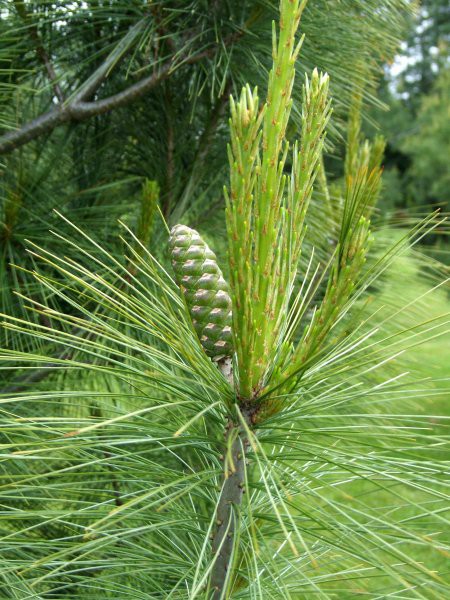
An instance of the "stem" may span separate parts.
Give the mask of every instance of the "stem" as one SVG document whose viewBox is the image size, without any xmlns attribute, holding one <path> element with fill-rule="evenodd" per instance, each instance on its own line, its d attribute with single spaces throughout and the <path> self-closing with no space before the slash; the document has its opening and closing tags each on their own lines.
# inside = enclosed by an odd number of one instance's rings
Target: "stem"
<svg viewBox="0 0 450 600">
<path fill-rule="evenodd" d="M 166 120 L 167 130 L 166 161 L 166 173 L 164 189 L 164 198 L 162 206 L 162 211 L 166 220 L 168 220 L 172 205 L 174 193 L 175 171 L 175 133 L 173 124 L 175 119 L 173 108 L 173 97 L 170 83 L 168 80 L 165 89 Z"/>
<path fill-rule="evenodd" d="M 233 561 L 237 547 L 237 541 L 239 537 L 240 508 L 244 491 L 246 464 L 246 453 L 249 443 L 246 432 L 237 423 L 229 422 L 225 432 L 227 452 L 225 460 L 224 480 L 216 514 L 217 520 L 217 528 L 212 541 L 212 549 L 215 560 L 210 577 L 210 588 L 213 592 L 212 600 L 224 600 L 229 597 Z M 251 410 L 242 410 L 244 417 L 249 424 L 251 420 Z"/>
<path fill-rule="evenodd" d="M 213 46 L 201 52 L 183 58 L 175 65 L 171 58 L 156 72 L 131 85 L 122 91 L 104 99 L 92 101 L 83 100 L 93 94 L 109 74 L 112 69 L 121 59 L 130 47 L 142 26 L 139 22 L 127 35 L 124 39 L 87 81 L 81 86 L 76 94 L 67 102 L 54 108 L 23 125 L 19 129 L 8 132 L 0 136 L 0 154 L 5 154 L 10 152 L 65 123 L 77 122 L 109 112 L 115 109 L 132 103 L 147 93 L 154 87 L 170 76 L 176 69 L 183 65 L 194 64 L 212 56 L 218 51 Z M 237 41 L 242 34 L 235 33 L 223 42 L 228 45 Z"/>
<path fill-rule="evenodd" d="M 228 79 L 223 92 L 217 99 L 210 112 L 208 121 L 204 130 L 200 137 L 197 149 L 192 165 L 188 181 L 185 186 L 183 194 L 177 204 L 170 218 L 170 222 L 178 223 L 189 204 L 190 198 L 197 187 L 205 171 L 205 163 L 210 150 L 211 142 L 218 127 L 222 121 L 223 115 L 229 99 L 229 92 L 231 88 L 231 81 Z"/>
<path fill-rule="evenodd" d="M 32 23 L 32 20 L 23 0 L 14 0 L 14 4 L 20 17 L 28 28 L 28 31 L 31 39 L 35 46 L 35 51 L 38 58 L 44 66 L 48 77 L 52 85 L 54 93 L 60 103 L 64 103 L 64 95 L 61 89 L 53 66 L 43 44 L 36 25 Z"/>
</svg>

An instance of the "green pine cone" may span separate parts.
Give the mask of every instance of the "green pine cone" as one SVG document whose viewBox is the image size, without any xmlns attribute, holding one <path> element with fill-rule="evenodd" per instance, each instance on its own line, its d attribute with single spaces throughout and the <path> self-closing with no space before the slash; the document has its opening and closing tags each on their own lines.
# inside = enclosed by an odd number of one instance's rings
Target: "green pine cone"
<svg viewBox="0 0 450 600">
<path fill-rule="evenodd" d="M 180 224 L 173 227 L 170 233 L 169 245 L 172 263 L 176 279 L 185 297 L 196 332 L 207 355 L 216 360 L 232 355 L 232 335 L 231 331 L 232 315 L 232 306 L 228 286 L 217 263 L 216 256 L 196 231 Z"/>
</svg>

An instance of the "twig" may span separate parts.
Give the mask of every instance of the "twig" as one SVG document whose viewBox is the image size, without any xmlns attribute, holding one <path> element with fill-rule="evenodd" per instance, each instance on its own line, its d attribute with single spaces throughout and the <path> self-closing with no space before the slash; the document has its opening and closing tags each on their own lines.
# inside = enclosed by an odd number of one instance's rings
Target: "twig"
<svg viewBox="0 0 450 600">
<path fill-rule="evenodd" d="M 227 452 L 224 458 L 224 479 L 216 514 L 217 527 L 212 540 L 212 550 L 214 558 L 214 564 L 211 571 L 210 586 L 212 593 L 212 600 L 223 600 L 229 597 L 227 592 L 229 588 L 233 561 L 236 552 L 240 519 L 240 508 L 245 490 L 246 455 L 249 444 L 246 430 L 237 423 L 229 422 L 225 433 L 226 439 Z M 252 420 L 253 409 L 241 408 L 242 416 L 250 428 Z"/>
<path fill-rule="evenodd" d="M 20 393 L 27 390 L 30 385 L 37 383 L 43 380 L 49 375 L 57 370 L 61 370 L 65 368 L 63 361 L 70 361 L 73 357 L 75 353 L 75 349 L 65 349 L 55 356 L 50 358 L 49 362 L 40 368 L 34 369 L 29 373 L 26 373 L 20 376 L 0 390 L 0 397 Z M 70 333 L 74 336 L 78 336 L 87 340 L 92 339 L 93 333 L 85 330 L 77 326 L 72 329 Z M 53 360 L 59 362 L 51 362 Z"/>
<path fill-rule="evenodd" d="M 46 51 L 41 40 L 37 27 L 32 21 L 30 16 L 26 9 L 25 4 L 22 0 L 14 0 L 14 4 L 18 14 L 28 28 L 30 36 L 35 46 L 36 55 L 43 64 L 46 70 L 49 79 L 52 85 L 54 93 L 60 103 L 64 103 L 64 95 L 58 82 L 54 68 Z"/>
<path fill-rule="evenodd" d="M 162 22 L 161 15 L 161 6 L 156 6 L 152 4 L 149 8 L 154 20 L 157 25 L 156 29 L 160 39 L 164 41 L 169 49 L 172 55 L 174 55 L 178 52 L 174 40 L 170 36 L 167 31 Z"/>
<path fill-rule="evenodd" d="M 14 150 L 45 133 L 52 131 L 57 126 L 71 122 L 78 122 L 110 111 L 117 108 L 130 104 L 144 95 L 151 89 L 165 79 L 177 68 L 186 64 L 193 64 L 211 56 L 216 52 L 216 48 L 210 48 L 196 54 L 185 56 L 175 65 L 171 58 L 162 66 L 157 73 L 152 74 L 122 91 L 107 98 L 96 101 L 85 101 L 101 84 L 106 78 L 111 70 L 130 48 L 132 43 L 143 26 L 144 19 L 134 26 L 98 69 L 88 79 L 71 99 L 65 103 L 54 108 L 26 124 L 17 130 L 9 132 L 0 137 L 0 154 L 5 154 Z M 235 35 L 229 37 L 230 42 L 237 39 Z"/>
<path fill-rule="evenodd" d="M 0 397 L 18 393 L 25 391 L 29 388 L 30 385 L 38 383 L 43 380 L 49 375 L 59 369 L 63 368 L 60 364 L 49 362 L 46 366 L 31 370 L 31 372 L 18 377 L 11 383 L 0 390 Z M 71 352 L 65 351 L 54 358 L 59 361 L 69 360 L 71 357 Z"/>
<path fill-rule="evenodd" d="M 188 180 L 182 195 L 171 218 L 171 222 L 175 223 L 179 220 L 187 205 L 192 192 L 196 187 L 200 178 L 199 171 L 204 166 L 210 146 L 211 141 L 224 113 L 228 101 L 231 88 L 231 82 L 229 79 L 225 86 L 223 93 L 217 99 L 210 113 L 208 122 L 199 140 L 197 149 Z"/>
<path fill-rule="evenodd" d="M 174 118 L 173 109 L 173 99 L 169 83 L 167 82 L 165 93 L 166 114 L 167 126 L 167 140 L 166 173 L 164 191 L 164 198 L 162 208 L 163 215 L 167 221 L 172 205 L 174 190 L 175 168 L 175 161 L 174 157 L 175 151 L 175 135 L 173 123 Z"/>
</svg>

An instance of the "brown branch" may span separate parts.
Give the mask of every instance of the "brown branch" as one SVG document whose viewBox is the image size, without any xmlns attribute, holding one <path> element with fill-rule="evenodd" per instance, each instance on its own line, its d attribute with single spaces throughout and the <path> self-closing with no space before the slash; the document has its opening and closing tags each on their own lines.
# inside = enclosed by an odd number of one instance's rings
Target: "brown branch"
<svg viewBox="0 0 450 600">
<path fill-rule="evenodd" d="M 226 445 L 230 447 L 226 455 L 223 482 L 216 513 L 216 530 L 212 537 L 213 564 L 209 583 L 212 594 L 212 600 L 222 600 L 229 597 L 231 581 L 230 575 L 234 557 L 238 551 L 239 530 L 241 519 L 241 507 L 243 495 L 245 491 L 246 469 L 246 458 L 249 442 L 246 431 L 238 423 L 229 422 L 226 431 Z M 255 407 L 241 407 L 242 415 L 248 426 L 252 427 L 253 416 L 255 412 Z"/>
<path fill-rule="evenodd" d="M 58 107 L 53 109 L 22 126 L 20 129 L 9 132 L 0 137 L 0 154 L 6 154 L 18 148 L 45 133 L 49 132 L 58 126 L 70 120 L 68 112 Z"/>
<path fill-rule="evenodd" d="M 34 369 L 28 374 L 18 377 L 10 384 L 1 389 L 0 390 L 0 397 L 20 393 L 28 390 L 31 385 L 38 383 L 43 380 L 49 375 L 59 369 L 64 368 L 64 366 L 53 363 L 48 363 L 46 366 Z M 60 355 L 56 357 L 59 360 L 70 359 L 70 356 Z"/>
<path fill-rule="evenodd" d="M 174 159 L 175 149 L 175 143 L 174 128 L 172 123 L 169 119 L 167 126 L 167 156 L 166 179 L 166 196 L 163 208 L 163 214 L 166 219 L 168 219 L 173 201 L 173 193 L 175 174 L 175 163 Z"/>
<path fill-rule="evenodd" d="M 173 68 L 173 64 L 165 64 L 158 72 L 147 77 L 118 93 L 101 100 L 90 102 L 76 102 L 68 106 L 70 116 L 70 120 L 79 121 L 108 112 L 112 110 L 129 104 L 146 94 L 151 89 L 169 76 Z"/>
<path fill-rule="evenodd" d="M 42 367 L 34 368 L 19 376 L 10 383 L 0 390 L 0 397 L 7 396 L 20 393 L 28 390 L 30 386 L 40 382 L 50 375 L 58 370 L 63 370 L 67 368 L 64 362 L 70 363 L 75 353 L 75 350 L 69 349 L 65 349 L 53 357 L 49 357 L 50 361 Z M 90 339 L 91 333 L 76 327 L 71 331 L 71 335 L 79 335 L 81 338 Z M 52 360 L 59 362 L 51 362 Z"/>
<path fill-rule="evenodd" d="M 166 166 L 163 190 L 161 197 L 162 202 L 161 209 L 166 220 L 167 220 L 171 210 L 174 195 L 175 173 L 175 138 L 174 121 L 175 117 L 173 109 L 173 97 L 170 82 L 167 82 L 164 92 L 164 99 L 166 123 Z"/>
<path fill-rule="evenodd" d="M 147 19 L 143 18 L 130 28 L 123 38 L 111 52 L 104 61 L 84 83 L 80 87 L 70 100 L 70 104 L 74 105 L 78 102 L 86 100 L 96 91 L 114 68 L 128 52 L 145 25 Z"/>
<path fill-rule="evenodd" d="M 20 129 L 9 132 L 0 137 L 0 154 L 8 153 L 45 133 L 49 132 L 59 125 L 91 116 L 87 110 L 83 113 L 83 105 L 77 119 L 72 112 L 78 103 L 82 103 L 96 91 L 112 70 L 130 49 L 145 24 L 145 19 L 142 20 L 132 27 L 100 66 L 81 86 L 68 102 L 61 104 L 20 127 Z M 100 105 L 98 114 L 105 112 L 104 105 Z M 87 103 L 89 108 L 92 103 Z"/>
<path fill-rule="evenodd" d="M 41 40 L 37 27 L 32 21 L 30 16 L 26 9 L 25 4 L 22 0 L 14 0 L 16 10 L 23 22 L 27 25 L 30 36 L 35 46 L 35 51 L 38 58 L 43 64 L 46 70 L 49 79 L 52 85 L 54 93 L 60 103 L 64 103 L 64 95 L 58 82 L 55 71 Z"/>
<path fill-rule="evenodd" d="M 9 132 L 0 137 L 0 154 L 8 153 L 62 124 L 81 121 L 129 104 L 143 96 L 151 89 L 169 76 L 175 69 L 185 64 L 194 64 L 216 53 L 216 48 L 210 48 L 201 52 L 182 58 L 175 66 L 170 59 L 155 73 L 130 86 L 124 90 L 107 98 L 101 100 L 88 102 L 84 100 L 96 90 L 129 48 L 142 27 L 143 20 L 131 29 L 125 37 L 95 72 L 81 87 L 69 102 L 54 108 L 14 131 Z"/>
<path fill-rule="evenodd" d="M 193 55 L 187 56 L 174 66 L 172 59 L 168 60 L 159 70 L 158 72 L 148 76 L 136 83 L 131 85 L 124 90 L 104 99 L 89 102 L 83 101 L 87 94 L 83 90 L 83 94 L 78 93 L 67 107 L 67 109 L 70 113 L 70 120 L 78 121 L 111 111 L 113 109 L 127 105 L 143 96 L 151 89 L 164 80 L 177 68 L 184 64 L 194 64 L 214 54 L 215 48 L 211 48 Z M 1 137 L 0 139 L 0 154 L 1 152 Z M 103 66 L 99 68 L 104 70 Z"/>
<path fill-rule="evenodd" d="M 162 213 L 167 221 L 171 209 L 174 189 L 175 163 L 174 157 L 175 149 L 175 135 L 173 123 L 174 118 L 173 109 L 173 99 L 169 82 L 165 87 L 165 101 L 167 128 L 167 137 L 166 172 L 162 208 Z M 172 56 L 176 56 L 178 52 L 177 46 L 166 29 L 162 21 L 161 6 L 150 5 L 150 11 L 156 24 L 156 30 L 158 34 L 157 44 L 155 48 L 156 55 L 158 54 L 159 48 L 159 42 L 162 41 L 168 48 Z"/>
</svg>

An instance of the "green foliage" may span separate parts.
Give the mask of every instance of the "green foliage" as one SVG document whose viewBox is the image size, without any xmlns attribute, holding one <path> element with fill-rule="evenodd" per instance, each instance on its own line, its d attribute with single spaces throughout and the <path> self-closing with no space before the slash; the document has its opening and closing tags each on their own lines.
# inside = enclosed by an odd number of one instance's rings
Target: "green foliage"
<svg viewBox="0 0 450 600">
<path fill-rule="evenodd" d="M 303 2 L 282 0 L 280 30 L 273 43 L 273 62 L 266 102 L 260 110 L 256 91 L 246 85 L 238 101 L 231 103 L 230 179 L 226 211 L 229 251 L 234 355 L 232 376 L 199 343 L 216 307 L 217 287 L 207 296 L 205 320 L 195 323 L 194 300 L 205 272 L 222 293 L 226 287 L 215 256 L 204 240 L 216 247 L 212 227 L 205 238 L 183 224 L 173 228 L 171 240 L 175 281 L 163 251 L 168 239 L 156 213 L 201 217 L 206 230 L 223 168 L 209 141 L 214 130 L 220 143 L 222 99 L 210 106 L 224 77 L 260 52 L 227 47 L 226 36 L 257 24 L 267 33 L 268 5 L 194 4 L 185 12 L 168 2 L 154 3 L 160 18 L 138 31 L 141 46 L 165 58 L 172 55 L 170 38 L 159 29 L 174 26 L 174 41 L 194 53 L 218 38 L 220 52 L 205 65 L 179 62 L 173 75 L 125 120 L 116 113 L 85 126 L 99 129 L 82 145 L 66 140 L 73 153 L 59 159 L 80 168 L 80 178 L 67 177 L 68 194 L 57 171 L 33 188 L 45 201 L 30 209 L 22 200 L 23 174 L 33 179 L 42 164 L 51 164 L 48 147 L 34 160 L 34 143 L 7 159 L 24 167 L 8 174 L 2 243 L 20 269 L 4 268 L 5 278 L 21 276 L 20 309 L 6 305 L 2 326 L 9 343 L 0 351 L 0 371 L 5 384 L 0 396 L 2 460 L 0 464 L 0 576 L 6 598 L 51 598 L 258 599 L 397 597 L 439 600 L 447 595 L 448 526 L 447 419 L 436 410 L 449 394 L 445 367 L 428 376 L 433 351 L 443 360 L 448 343 L 449 322 L 442 267 L 410 248 L 443 223 L 434 215 L 413 224 L 411 231 L 379 230 L 371 222 L 380 190 L 382 140 L 365 141 L 361 134 L 362 91 L 353 84 L 342 97 L 351 108 L 343 181 L 328 182 L 323 156 L 325 127 L 330 125 L 329 78 L 315 71 L 306 79 L 301 104 L 296 104 L 294 36 Z M 323 30 L 317 17 L 326 5 L 314 2 L 302 15 L 313 39 L 340 63 L 336 78 L 350 70 L 336 59 L 336 44 L 349 36 L 346 52 L 365 47 L 355 61 L 371 56 L 373 38 L 392 46 L 400 2 L 348 2 L 326 2 L 335 27 Z M 112 48 L 143 9 L 140 3 L 85 2 L 78 4 L 26 3 L 34 15 L 39 5 L 49 24 L 39 35 L 70 34 L 67 46 L 85 56 L 82 40 L 98 41 L 91 25 L 100 26 Z M 127 57 L 128 68 L 151 70 L 138 51 Z M 288 128 L 289 112 L 300 123 L 300 141 L 290 141 L 298 127 Z M 105 81 L 101 93 L 121 83 L 117 74 Z M 231 327 L 228 300 L 219 327 Z M 72 67 L 76 77 L 91 65 L 81 60 Z M 118 185 L 115 159 L 129 179 Z M 56 161 L 62 129 L 52 133 Z M 24 239 L 37 222 L 38 243 Z M 363 17 L 360 28 L 348 27 L 356 15 Z M 27 379 L 16 386 L 10 374 Z M 38 60 L 30 78 L 37 82 Z M 153 127 L 151 140 L 142 123 Z M 59 215 L 52 211 L 64 197 Z M 119 236 L 115 216 L 123 221 Z M 83 125 L 72 133 L 82 138 Z M 126 127 L 125 147 L 119 134 Z"/>
<path fill-rule="evenodd" d="M 450 25 L 450 9 L 447 0 L 422 0 L 416 12 L 415 17 L 409 28 L 403 53 L 410 59 L 399 78 L 399 91 L 406 99 L 406 105 L 415 112 L 419 105 L 421 96 L 429 93 L 434 83 L 441 71 L 449 67 Z"/>
<path fill-rule="evenodd" d="M 303 225 L 322 148 L 324 131 L 329 117 L 330 107 L 327 97 L 328 79 L 315 72 L 305 87 L 302 117 L 302 147 L 294 146 L 292 173 L 288 181 L 283 173 L 288 147 L 284 141 L 292 103 L 291 94 L 294 81 L 294 65 L 301 46 L 295 44 L 295 34 L 305 2 L 281 5 L 280 35 L 278 42 L 274 33 L 273 65 L 269 78 L 267 101 L 259 113 L 256 91 L 252 94 L 249 88 L 244 89 L 237 107 L 232 105 L 230 163 L 231 176 L 230 190 L 227 194 L 227 225 L 230 250 L 231 285 L 234 309 L 233 330 L 239 373 L 239 392 L 244 399 L 254 397 L 266 386 L 268 370 L 272 368 L 278 350 L 280 335 L 293 287 L 303 236 Z M 285 186 L 289 192 L 284 200 Z"/>
<path fill-rule="evenodd" d="M 450 96 L 450 70 L 442 72 L 429 95 L 423 97 L 418 112 L 413 132 L 403 139 L 401 146 L 403 151 L 411 157 L 412 163 L 408 173 L 410 181 L 410 193 L 417 203 L 421 203 L 425 199 L 438 203 L 444 207 L 450 207 L 450 175 L 448 167 L 448 157 L 450 153 L 450 104 L 448 100 Z"/>
</svg>

